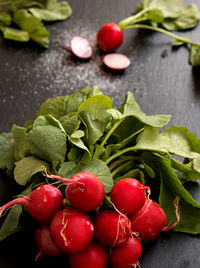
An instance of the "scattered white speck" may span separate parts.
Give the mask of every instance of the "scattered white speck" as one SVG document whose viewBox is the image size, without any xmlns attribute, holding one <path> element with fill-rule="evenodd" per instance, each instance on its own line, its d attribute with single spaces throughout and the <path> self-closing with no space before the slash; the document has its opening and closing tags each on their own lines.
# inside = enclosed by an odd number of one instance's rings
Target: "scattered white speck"
<svg viewBox="0 0 200 268">
<path fill-rule="evenodd" d="M 6 101 L 6 99 L 3 99 L 2 102 L 5 103 Z"/>
</svg>

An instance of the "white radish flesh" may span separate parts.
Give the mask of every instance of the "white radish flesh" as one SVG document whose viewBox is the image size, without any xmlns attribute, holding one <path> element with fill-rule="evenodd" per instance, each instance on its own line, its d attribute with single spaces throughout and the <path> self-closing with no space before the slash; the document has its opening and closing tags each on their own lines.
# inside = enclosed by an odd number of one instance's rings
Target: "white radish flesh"
<svg viewBox="0 0 200 268">
<path fill-rule="evenodd" d="M 78 36 L 74 36 L 71 41 L 71 50 L 73 54 L 79 58 L 84 59 L 88 59 L 92 57 L 93 52 L 92 47 L 89 41 L 86 39 L 82 37 Z"/>
<path fill-rule="evenodd" d="M 122 54 L 118 53 L 111 53 L 106 55 L 105 55 L 103 59 L 104 64 L 109 68 L 113 70 L 123 70 L 127 68 L 130 64 L 130 59 L 126 56 Z"/>
</svg>

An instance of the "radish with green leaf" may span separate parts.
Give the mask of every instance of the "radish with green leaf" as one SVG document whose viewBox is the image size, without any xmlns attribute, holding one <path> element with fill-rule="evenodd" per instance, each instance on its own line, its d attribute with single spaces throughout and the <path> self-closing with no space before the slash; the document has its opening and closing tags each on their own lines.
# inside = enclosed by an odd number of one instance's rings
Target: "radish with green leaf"
<svg viewBox="0 0 200 268">
<path fill-rule="evenodd" d="M 124 31 L 130 29 L 144 29 L 159 32 L 166 35 L 170 37 L 174 40 L 171 46 L 177 46 L 188 45 L 190 53 L 190 63 L 194 66 L 200 65 L 200 44 L 192 41 L 189 38 L 180 36 L 170 32 L 172 31 L 185 30 L 194 28 L 198 24 L 199 18 L 199 12 L 198 7 L 194 4 L 189 5 L 184 8 L 182 1 L 174 1 L 173 5 L 169 5 L 168 1 L 162 0 L 153 0 L 151 1 L 144 1 L 138 5 L 135 14 L 126 18 L 122 20 L 118 23 L 112 23 L 114 22 L 104 24 L 97 32 L 96 39 L 97 37 L 97 43 L 100 49 L 105 52 L 112 52 L 119 48 L 122 44 L 124 40 Z"/>
<path fill-rule="evenodd" d="M 58 180 L 64 182 L 68 184 L 65 191 L 66 195 L 69 200 L 70 204 L 75 208 L 86 212 L 92 211 L 98 209 L 104 200 L 105 192 L 104 186 L 101 180 L 95 175 L 89 172 L 81 172 L 74 175 L 70 178 L 69 179 L 54 175 L 48 175 L 46 174 L 47 177 Z"/>
<path fill-rule="evenodd" d="M 94 220 L 94 227 L 95 231 L 94 235 L 96 240 L 101 244 L 107 246 L 112 246 L 112 247 L 120 244 L 126 241 L 130 235 L 132 231 L 131 230 L 131 224 L 129 220 L 125 215 L 121 214 L 116 211 L 108 210 L 104 210 L 97 215 Z"/>
<path fill-rule="evenodd" d="M 45 184 L 38 187 L 28 195 L 27 196 L 18 198 L 11 201 L 1 207 L 0 208 L 0 216 L 9 207 L 17 204 L 22 205 L 27 208 L 30 214 L 33 218 L 39 222 L 46 223 L 50 222 L 53 217 L 55 213 L 62 209 L 63 201 L 63 197 L 61 191 L 56 187 L 52 185 L 48 184 Z"/>
<path fill-rule="evenodd" d="M 123 42 L 124 38 L 124 36 L 123 32 L 120 28 L 118 24 L 114 23 L 107 23 L 100 28 L 97 34 L 97 42 L 99 47 L 105 52 L 110 52 L 115 50 L 119 47 L 120 47 Z"/>
<path fill-rule="evenodd" d="M 81 251 L 89 245 L 93 238 L 94 231 L 94 227 L 89 217 L 84 213 L 72 208 L 66 208 L 56 213 L 51 222 L 50 227 L 50 231 L 51 237 L 55 245 L 61 250 L 66 253 L 76 253 Z"/>
<path fill-rule="evenodd" d="M 178 203 L 179 205 L 179 199 L 177 196 L 174 201 L 174 203 L 176 219 L 170 226 L 166 225 L 167 223 L 167 218 L 165 213 L 161 206 L 156 202 L 153 200 L 147 198 L 145 203 L 143 207 L 135 214 L 131 216 L 130 217 L 131 222 L 132 226 L 132 231 L 138 233 L 139 236 L 142 241 L 148 241 L 156 239 L 160 234 L 163 231 L 168 231 L 175 227 L 179 222 L 180 218 Z"/>
<path fill-rule="evenodd" d="M 105 247 L 104 247 L 100 245 L 95 242 L 91 242 L 88 247 L 87 247 L 82 251 L 78 253 L 70 254 L 69 258 L 70 266 L 72 268 L 105 268 L 107 263 L 107 253 Z"/>
<path fill-rule="evenodd" d="M 122 244 L 116 247 L 110 249 L 109 261 L 112 268 L 132 268 L 132 267 L 136 268 L 137 266 L 138 261 L 141 256 L 142 252 L 142 247 L 140 242 L 135 236 L 131 236 L 129 239 Z"/>
<path fill-rule="evenodd" d="M 110 194 L 112 203 L 116 206 L 115 207 L 123 213 L 128 215 L 132 215 L 139 211 L 143 206 L 145 204 L 146 198 L 146 190 L 150 191 L 149 190 L 149 187 L 142 185 L 138 180 L 131 178 L 124 178 L 115 183 L 115 184 L 112 189 Z"/>
<path fill-rule="evenodd" d="M 40 256 L 42 255 L 51 256 L 51 257 L 55 256 L 59 256 L 63 254 L 63 252 L 59 249 L 56 247 L 51 238 L 50 233 L 49 226 L 47 225 L 41 224 L 36 230 L 35 235 L 36 243 L 38 247 L 39 251 L 35 259 L 37 261 Z"/>
</svg>

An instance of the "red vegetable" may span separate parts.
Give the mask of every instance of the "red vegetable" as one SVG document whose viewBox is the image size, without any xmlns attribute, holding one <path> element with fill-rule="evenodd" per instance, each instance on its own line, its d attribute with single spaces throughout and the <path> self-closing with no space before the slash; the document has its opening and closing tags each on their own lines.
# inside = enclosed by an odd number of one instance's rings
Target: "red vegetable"
<svg viewBox="0 0 200 268">
<path fill-rule="evenodd" d="M 92 240 L 94 232 L 94 227 L 91 221 L 88 216 L 81 212 L 72 208 L 66 208 L 56 213 L 56 214 L 52 220 L 50 226 L 50 231 L 51 237 L 56 246 L 64 252 L 67 253 L 75 253 L 80 251 L 87 247 Z"/>
<path fill-rule="evenodd" d="M 56 247 L 51 238 L 50 233 L 49 226 L 47 225 L 40 225 L 36 230 L 35 235 L 36 241 L 37 247 L 38 245 L 39 252 L 37 255 L 35 260 L 37 261 L 38 257 L 43 254 L 49 256 L 59 256 L 63 254 L 63 252 L 59 249 Z"/>
<path fill-rule="evenodd" d="M 165 214 L 161 206 L 154 201 L 150 199 L 146 199 L 145 205 L 136 214 L 132 216 L 130 216 L 130 218 L 132 225 L 132 231 L 138 233 L 140 238 L 144 241 L 154 240 L 161 232 L 165 226 L 167 222 L 167 219 Z"/>
<path fill-rule="evenodd" d="M 99 47 L 105 52 L 110 52 L 116 50 L 123 42 L 124 36 L 123 32 L 118 25 L 119 24 L 111 23 L 107 23 L 100 28 L 97 34 L 97 42 Z"/>
<path fill-rule="evenodd" d="M 130 268 L 134 267 L 136 268 L 137 264 L 138 261 L 142 253 L 142 247 L 139 241 L 136 237 L 132 236 L 134 237 L 130 237 L 127 241 L 120 245 L 111 249 L 109 257 L 109 260 L 112 268 Z"/>
<path fill-rule="evenodd" d="M 82 37 L 78 36 L 74 36 L 71 41 L 70 45 L 72 53 L 76 56 L 83 59 L 88 59 L 92 57 L 93 52 L 92 47 L 89 41 L 86 39 Z"/>
<path fill-rule="evenodd" d="M 109 68 L 113 70 L 118 70 L 118 71 L 126 69 L 130 64 L 130 59 L 126 56 L 122 54 L 116 53 L 110 53 L 112 54 L 108 54 L 103 57 L 103 61 L 105 65 Z"/>
<path fill-rule="evenodd" d="M 146 194 L 145 190 L 149 188 L 141 184 L 138 180 L 131 178 L 124 178 L 126 179 L 122 179 L 115 183 L 115 184 L 112 189 L 110 194 L 112 203 L 116 206 L 116 208 L 125 214 L 132 215 L 139 211 L 143 206 L 145 202 L 146 198 Z"/>
<path fill-rule="evenodd" d="M 63 199 L 61 191 L 56 187 L 52 185 L 46 184 L 45 184 L 38 187 L 32 192 L 28 195 L 24 197 L 15 199 L 9 202 L 0 208 L 0 215 L 2 214 L 4 210 L 13 205 L 18 204 L 25 206 L 28 210 L 31 216 L 36 220 L 40 222 L 46 223 L 50 222 L 50 221 L 57 211 L 59 211 L 62 207 L 62 203 Z"/>
<path fill-rule="evenodd" d="M 69 179 L 63 178 L 59 176 L 51 175 L 47 176 L 70 184 L 66 187 L 66 195 L 69 200 L 70 203 L 73 207 L 82 211 L 86 211 L 86 212 L 95 210 L 100 206 L 104 199 L 105 194 L 105 190 L 103 184 L 99 178 L 93 174 L 88 172 L 81 172 L 74 175 Z"/>
<path fill-rule="evenodd" d="M 107 255 L 106 251 L 104 247 L 94 242 L 91 242 L 89 246 L 82 251 L 78 253 L 71 254 L 69 257 L 70 267 L 73 268 L 105 268 L 107 263 Z"/>
<path fill-rule="evenodd" d="M 95 238 L 99 243 L 104 245 L 107 246 L 115 246 L 126 241 L 131 233 L 131 224 L 129 220 L 126 216 L 115 211 L 109 210 L 104 210 L 97 215 L 94 220 L 94 228 L 95 232 L 94 234 Z"/>
</svg>

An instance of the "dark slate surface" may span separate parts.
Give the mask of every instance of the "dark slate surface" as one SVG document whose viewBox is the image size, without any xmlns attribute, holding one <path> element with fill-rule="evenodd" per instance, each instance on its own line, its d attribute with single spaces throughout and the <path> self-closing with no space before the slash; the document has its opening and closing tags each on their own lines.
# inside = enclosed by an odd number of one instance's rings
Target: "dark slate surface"
<svg viewBox="0 0 200 268">
<path fill-rule="evenodd" d="M 125 33 L 125 41 L 123 45 L 118 51 L 127 54 L 131 59 L 131 65 L 125 72 L 115 73 L 106 70 L 102 63 L 103 54 L 96 48 L 93 58 L 89 61 L 80 61 L 76 59 L 68 52 L 59 47 L 55 40 L 59 38 L 67 46 L 73 35 L 80 35 L 87 38 L 95 45 L 95 34 L 98 28 L 103 24 L 110 21 L 117 22 L 130 15 L 140 1 L 118 0 L 89 0 L 85 1 L 75 0 L 69 0 L 73 10 L 73 16 L 66 21 L 52 24 L 47 26 L 51 33 L 51 45 L 49 49 L 44 50 L 33 44 L 18 44 L 0 39 L 0 132 L 9 132 L 14 123 L 21 125 L 25 122 L 34 118 L 38 108 L 43 101 L 52 96 L 70 94 L 84 86 L 98 85 L 104 93 L 112 97 L 116 107 L 121 103 L 127 90 L 133 92 L 143 111 L 148 114 L 171 114 L 172 118 L 169 125 L 185 125 L 200 138 L 200 68 L 192 68 L 188 63 L 188 52 L 186 47 L 173 50 L 170 45 L 171 39 L 161 34 L 142 30 L 130 30 Z M 185 234 L 171 232 L 162 235 L 155 241 L 145 246 L 141 262 L 142 268 L 200 268 L 200 241 L 199 237 Z M 68 267 L 66 258 L 50 260 L 46 258 L 41 259 L 38 263 L 34 263 L 36 248 L 34 243 L 33 226 L 30 231 L 26 230 L 11 237 L 0 244 L 0 268 L 36 267 L 59 267 Z M 0 205 L 12 198 L 21 189 L 1 171 L 0 176 Z M 178 33 L 184 36 L 190 35 L 194 41 L 200 42 L 200 24 L 195 30 Z M 187 186 L 197 200 L 200 201 L 200 188 L 197 183 Z M 200 9 L 199 1 L 193 1 L 197 3 Z"/>
</svg>

